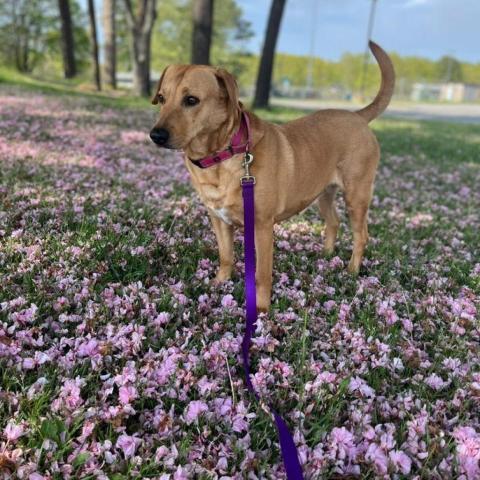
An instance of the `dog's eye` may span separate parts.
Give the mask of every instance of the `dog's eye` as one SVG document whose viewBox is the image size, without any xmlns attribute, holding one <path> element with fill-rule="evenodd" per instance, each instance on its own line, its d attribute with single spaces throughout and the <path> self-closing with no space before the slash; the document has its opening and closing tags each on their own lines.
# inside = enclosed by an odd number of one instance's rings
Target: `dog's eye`
<svg viewBox="0 0 480 480">
<path fill-rule="evenodd" d="M 165 99 L 163 95 L 159 94 L 157 95 L 157 99 L 160 104 L 164 104 L 165 103 Z"/>
<path fill-rule="evenodd" d="M 185 96 L 183 100 L 184 105 L 189 107 L 197 105 L 200 101 L 197 97 L 191 96 Z"/>
</svg>

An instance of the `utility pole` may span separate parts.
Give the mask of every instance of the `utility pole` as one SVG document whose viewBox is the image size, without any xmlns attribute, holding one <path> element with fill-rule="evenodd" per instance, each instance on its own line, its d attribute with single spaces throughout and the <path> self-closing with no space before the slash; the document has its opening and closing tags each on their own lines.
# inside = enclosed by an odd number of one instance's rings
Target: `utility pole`
<svg viewBox="0 0 480 480">
<path fill-rule="evenodd" d="M 313 72 L 315 49 L 316 28 L 316 24 L 318 13 L 318 0 L 312 0 L 313 4 L 312 9 L 311 28 L 310 37 L 310 45 L 309 58 L 307 66 L 306 91 L 307 95 L 313 88 Z"/>
<path fill-rule="evenodd" d="M 447 83 L 449 83 L 451 82 L 452 74 L 452 59 L 453 61 L 452 55 L 449 55 L 448 58 L 447 79 Z"/>
<path fill-rule="evenodd" d="M 361 87 L 361 95 L 362 101 L 364 101 L 365 93 L 366 79 L 367 71 L 369 60 L 369 46 L 368 44 L 371 38 L 374 24 L 376 7 L 377 5 L 377 0 L 371 0 L 371 6 L 368 25 L 366 47 L 363 64 L 362 82 Z"/>
</svg>

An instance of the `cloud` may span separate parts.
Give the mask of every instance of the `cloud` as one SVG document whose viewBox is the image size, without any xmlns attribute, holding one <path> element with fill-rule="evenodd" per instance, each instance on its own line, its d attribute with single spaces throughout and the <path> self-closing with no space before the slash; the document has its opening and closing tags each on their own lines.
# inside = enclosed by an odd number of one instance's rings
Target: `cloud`
<svg viewBox="0 0 480 480">
<path fill-rule="evenodd" d="M 425 5 L 431 2 L 431 0 L 408 0 L 401 6 L 405 8 L 409 8 Z"/>
</svg>

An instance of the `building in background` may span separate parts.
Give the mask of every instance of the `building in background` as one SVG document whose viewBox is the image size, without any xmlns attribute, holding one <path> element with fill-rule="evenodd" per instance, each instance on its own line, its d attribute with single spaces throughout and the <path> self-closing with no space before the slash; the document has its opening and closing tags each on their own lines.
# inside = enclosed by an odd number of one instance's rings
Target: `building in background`
<svg viewBox="0 0 480 480">
<path fill-rule="evenodd" d="M 414 83 L 411 95 L 412 101 L 436 101 L 459 102 L 471 102 L 480 101 L 480 85 L 475 84 L 455 83 L 429 84 L 425 83 Z"/>
</svg>

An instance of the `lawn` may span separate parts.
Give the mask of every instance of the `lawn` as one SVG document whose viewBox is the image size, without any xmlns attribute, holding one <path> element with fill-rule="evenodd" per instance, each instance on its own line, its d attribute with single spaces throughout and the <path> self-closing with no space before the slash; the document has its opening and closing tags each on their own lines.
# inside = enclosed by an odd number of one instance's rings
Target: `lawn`
<svg viewBox="0 0 480 480">
<path fill-rule="evenodd" d="M 181 156 L 156 150 L 146 136 L 157 112 L 149 103 L 102 96 L 38 89 L 38 85 L 17 87 L 0 84 L 0 474 L 4 478 L 39 479 L 285 479 L 273 424 L 245 389 L 240 359 L 243 318 L 242 244 L 238 234 L 235 279 L 218 288 L 211 285 L 217 263 L 216 243 L 205 210 L 191 188 Z M 356 279 L 345 271 L 352 243 L 341 198 L 342 225 L 336 257 L 322 258 L 323 226 L 315 207 L 276 227 L 272 312 L 260 318 L 252 350 L 255 388 L 274 403 L 294 432 L 306 476 L 310 479 L 480 479 L 480 240 L 480 127 L 445 123 L 380 120 L 373 124 L 383 150 L 370 216 L 370 242 L 360 275 Z M 278 109 L 260 114 L 272 120 L 286 121 L 300 112 Z"/>
</svg>

